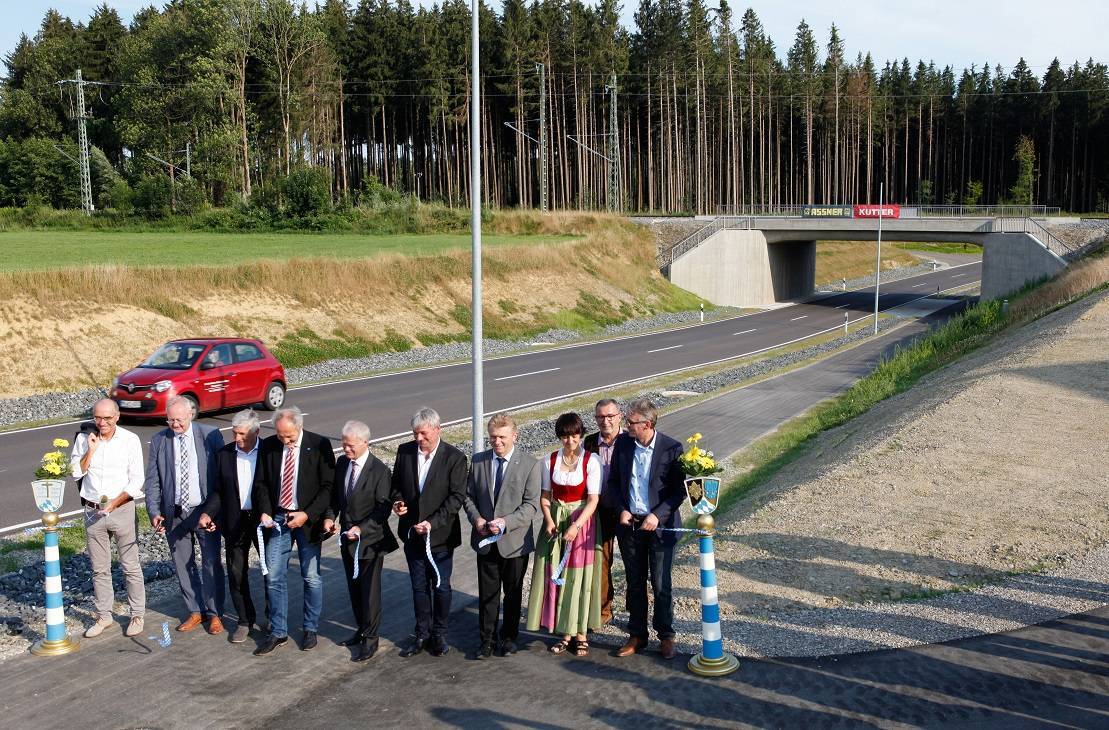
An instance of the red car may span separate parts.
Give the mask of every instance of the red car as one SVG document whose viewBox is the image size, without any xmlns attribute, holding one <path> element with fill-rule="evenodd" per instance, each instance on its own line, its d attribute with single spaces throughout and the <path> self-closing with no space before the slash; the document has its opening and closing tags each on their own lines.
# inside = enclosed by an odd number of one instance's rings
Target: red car
<svg viewBox="0 0 1109 730">
<path fill-rule="evenodd" d="M 178 395 L 193 401 L 198 413 L 256 404 L 269 411 L 281 407 L 285 401 L 286 381 L 284 368 L 259 340 L 232 338 L 197 338 L 168 342 L 135 368 L 123 373 L 114 379 L 110 393 L 124 415 L 149 416 L 165 416 L 168 399 Z"/>
</svg>

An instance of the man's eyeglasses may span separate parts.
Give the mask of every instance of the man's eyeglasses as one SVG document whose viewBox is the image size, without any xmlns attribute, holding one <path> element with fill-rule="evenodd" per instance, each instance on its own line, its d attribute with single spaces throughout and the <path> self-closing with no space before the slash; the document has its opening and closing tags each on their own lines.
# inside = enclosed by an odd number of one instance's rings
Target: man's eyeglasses
<svg viewBox="0 0 1109 730">
<path fill-rule="evenodd" d="M 643 420 L 635 421 L 629 419 L 626 423 L 630 426 L 636 426 L 640 425 L 649 424 L 650 422 Z"/>
<path fill-rule="evenodd" d="M 602 415 L 596 415 L 595 418 L 598 422 L 605 420 L 611 420 L 620 418 L 620 414 L 606 414 Z"/>
<path fill-rule="evenodd" d="M 171 425 L 175 423 L 184 423 L 188 422 L 189 418 L 166 418 L 167 424 Z"/>
</svg>

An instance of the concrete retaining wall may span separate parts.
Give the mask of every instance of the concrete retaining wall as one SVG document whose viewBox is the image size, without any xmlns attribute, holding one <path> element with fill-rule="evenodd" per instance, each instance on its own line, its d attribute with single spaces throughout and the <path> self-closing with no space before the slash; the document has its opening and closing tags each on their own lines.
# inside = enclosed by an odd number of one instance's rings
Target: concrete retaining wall
<svg viewBox="0 0 1109 730">
<path fill-rule="evenodd" d="M 814 288 L 815 266 L 815 241 L 791 241 L 769 245 L 762 231 L 723 230 L 671 263 L 669 274 L 671 282 L 718 305 L 743 307 L 765 305 L 806 295 Z"/>
<path fill-rule="evenodd" d="M 1050 251 L 1031 235 L 1023 233 L 998 233 L 986 235 L 984 244 L 981 300 L 988 300 L 1002 297 L 1019 289 L 1030 282 L 1055 275 L 1066 266 L 1066 262 Z"/>
</svg>

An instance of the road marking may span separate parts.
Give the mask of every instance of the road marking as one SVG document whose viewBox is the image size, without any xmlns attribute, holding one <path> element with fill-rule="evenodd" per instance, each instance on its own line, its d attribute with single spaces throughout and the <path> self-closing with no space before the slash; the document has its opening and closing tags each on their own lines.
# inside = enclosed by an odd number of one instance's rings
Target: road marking
<svg viewBox="0 0 1109 730">
<path fill-rule="evenodd" d="M 793 318 L 789 320 L 791 322 L 806 318 L 809 315 L 801 315 L 801 316 Z"/>
<path fill-rule="evenodd" d="M 673 346 L 665 347 L 647 351 L 647 355 L 648 354 L 674 349 L 683 347 L 683 345 L 675 345 Z"/>
<path fill-rule="evenodd" d="M 843 309 L 848 307 L 852 305 L 849 304 L 846 304 L 842 305 L 835 307 L 835 309 Z"/>
<path fill-rule="evenodd" d="M 950 278 L 956 278 L 967 275 L 964 273 L 959 273 L 961 274 L 956 274 L 951 276 Z"/>
<path fill-rule="evenodd" d="M 911 288 L 917 288 L 926 285 L 927 282 L 926 282 L 918 284 L 914 285 L 913 284 Z"/>
<path fill-rule="evenodd" d="M 743 331 L 734 333 L 734 335 L 741 335 L 751 333 L 757 331 L 756 329 L 749 329 Z"/>
<path fill-rule="evenodd" d="M 35 520 L 1 528 L 0 529 L 0 533 L 12 531 L 17 529 L 35 526 L 42 527 L 42 522 L 40 518 Z M 84 509 L 65 513 L 58 514 L 59 519 L 63 519 L 83 513 Z"/>
<path fill-rule="evenodd" d="M 561 368 L 555 367 L 556 368 L 551 368 L 523 373 L 493 379 L 496 381 L 500 381 L 522 377 L 530 375 L 545 373 L 559 370 Z"/>
</svg>

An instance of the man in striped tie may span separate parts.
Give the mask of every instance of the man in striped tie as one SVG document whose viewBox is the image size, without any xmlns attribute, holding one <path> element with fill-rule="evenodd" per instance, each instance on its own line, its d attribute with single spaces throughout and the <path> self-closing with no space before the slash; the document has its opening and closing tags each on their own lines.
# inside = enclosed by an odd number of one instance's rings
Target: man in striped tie
<svg viewBox="0 0 1109 730">
<path fill-rule="evenodd" d="M 328 438 L 303 430 L 303 412 L 292 406 L 276 410 L 273 423 L 277 435 L 266 438 L 260 448 L 255 476 L 253 503 L 260 514 L 260 523 L 266 527 L 266 561 L 269 574 L 266 581 L 270 634 L 254 654 L 266 655 L 288 642 L 287 612 L 288 608 L 287 572 L 293 544 L 297 546 L 299 564 L 304 584 L 304 602 L 301 650 L 308 651 L 317 646 L 317 630 L 323 602 L 323 591 L 319 568 L 322 541 L 326 535 L 323 522 L 331 503 L 336 459 Z"/>
</svg>

